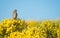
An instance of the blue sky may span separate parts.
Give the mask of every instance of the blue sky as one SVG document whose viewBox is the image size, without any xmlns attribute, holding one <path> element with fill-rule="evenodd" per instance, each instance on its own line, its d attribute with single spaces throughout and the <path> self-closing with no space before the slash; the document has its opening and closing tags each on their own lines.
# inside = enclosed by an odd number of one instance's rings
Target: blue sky
<svg viewBox="0 0 60 38">
<path fill-rule="evenodd" d="M 18 14 L 18 18 L 26 20 L 32 19 L 36 20 L 40 20 L 51 19 L 59 19 L 60 17 L 60 0 L 0 0 L 0 20 L 5 19 L 3 18 L 7 18 L 11 19 L 12 17 L 12 13 L 14 9 L 17 9 Z"/>
</svg>

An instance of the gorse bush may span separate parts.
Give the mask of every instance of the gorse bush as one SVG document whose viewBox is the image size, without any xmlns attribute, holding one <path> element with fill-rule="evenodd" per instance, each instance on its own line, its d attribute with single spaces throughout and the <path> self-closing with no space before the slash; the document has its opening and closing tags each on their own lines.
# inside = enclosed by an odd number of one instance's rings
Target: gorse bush
<svg viewBox="0 0 60 38">
<path fill-rule="evenodd" d="M 39 22 L 35 21 L 28 21 L 26 22 L 25 20 L 15 19 L 5 19 L 1 21 L 0 24 L 0 38 L 60 38 L 60 20 L 52 21 L 48 20 Z"/>
</svg>

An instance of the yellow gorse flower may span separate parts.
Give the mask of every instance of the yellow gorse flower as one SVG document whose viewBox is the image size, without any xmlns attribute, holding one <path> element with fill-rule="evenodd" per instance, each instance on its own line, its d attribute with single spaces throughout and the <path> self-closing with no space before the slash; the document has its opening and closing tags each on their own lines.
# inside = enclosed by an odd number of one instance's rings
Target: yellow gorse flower
<svg viewBox="0 0 60 38">
<path fill-rule="evenodd" d="M 1 23 L 0 21 L 0 38 L 60 38 L 60 20 L 58 20 L 56 21 L 57 20 L 53 21 L 48 20 L 39 22 L 37 21 L 30 21 L 26 22 L 25 20 L 15 19 L 4 19 L 4 21 L 3 19 Z"/>
</svg>

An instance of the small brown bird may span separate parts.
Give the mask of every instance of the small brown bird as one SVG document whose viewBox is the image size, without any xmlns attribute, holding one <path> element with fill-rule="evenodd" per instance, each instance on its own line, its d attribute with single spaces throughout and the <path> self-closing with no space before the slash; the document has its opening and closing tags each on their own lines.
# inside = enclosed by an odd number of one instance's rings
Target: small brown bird
<svg viewBox="0 0 60 38">
<path fill-rule="evenodd" d="M 13 12 L 13 19 L 17 19 L 17 11 L 16 8 Z"/>
</svg>

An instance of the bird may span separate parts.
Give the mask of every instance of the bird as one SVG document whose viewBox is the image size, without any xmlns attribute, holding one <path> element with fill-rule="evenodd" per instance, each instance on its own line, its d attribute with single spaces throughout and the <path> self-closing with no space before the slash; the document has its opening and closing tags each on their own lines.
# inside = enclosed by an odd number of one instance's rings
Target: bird
<svg viewBox="0 0 60 38">
<path fill-rule="evenodd" d="M 17 19 L 17 11 L 16 8 L 13 12 L 13 19 Z"/>
</svg>

